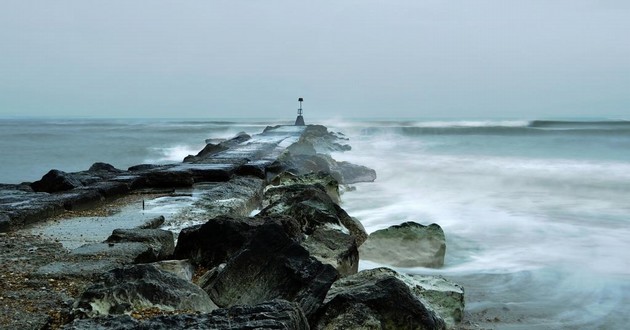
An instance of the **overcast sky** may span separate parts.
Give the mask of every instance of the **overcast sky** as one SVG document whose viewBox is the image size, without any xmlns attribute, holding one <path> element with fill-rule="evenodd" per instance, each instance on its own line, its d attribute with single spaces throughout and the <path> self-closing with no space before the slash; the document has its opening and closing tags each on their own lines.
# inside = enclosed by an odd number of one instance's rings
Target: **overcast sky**
<svg viewBox="0 0 630 330">
<path fill-rule="evenodd" d="M 178 1 L 139 0 L 111 1 L 56 1 L 0 0 L 0 116 L 167 117 L 221 118 L 232 117 L 294 117 L 298 97 L 305 97 L 304 116 L 325 117 L 523 118 L 595 116 L 630 118 L 630 0 L 392 0 L 276 1 L 272 0 Z"/>
</svg>

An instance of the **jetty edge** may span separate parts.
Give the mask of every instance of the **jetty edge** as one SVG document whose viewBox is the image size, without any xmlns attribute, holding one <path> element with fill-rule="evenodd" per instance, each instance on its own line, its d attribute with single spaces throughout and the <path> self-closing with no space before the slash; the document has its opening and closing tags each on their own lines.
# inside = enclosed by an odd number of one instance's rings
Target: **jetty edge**
<svg viewBox="0 0 630 330">
<path fill-rule="evenodd" d="M 340 207 L 340 186 L 376 180 L 376 171 L 363 166 L 334 160 L 329 152 L 348 150 L 347 138 L 320 125 L 267 127 L 260 135 L 241 134 L 217 144 L 209 144 L 196 155 L 188 156 L 183 163 L 164 165 L 144 164 L 121 170 L 105 163 L 97 163 L 86 171 L 73 173 L 52 170 L 37 182 L 0 186 L 0 219 L 4 233 L 0 234 L 0 265 L 3 269 L 0 296 L 0 327 L 31 329 L 162 329 L 187 328 L 336 329 L 359 328 L 410 329 L 454 329 L 463 312 L 463 288 L 438 277 L 420 280 L 384 267 L 358 272 L 359 246 L 369 238 L 363 226 Z M 169 219 L 157 217 L 131 228 L 117 228 L 102 242 L 89 244 L 70 250 L 44 237 L 29 235 L 28 228 L 32 224 L 71 215 L 78 210 L 91 210 L 138 192 L 157 194 L 210 183 L 197 204 L 205 218 L 203 223 L 185 228 L 178 233 L 177 242 L 173 232 L 161 228 Z"/>
</svg>

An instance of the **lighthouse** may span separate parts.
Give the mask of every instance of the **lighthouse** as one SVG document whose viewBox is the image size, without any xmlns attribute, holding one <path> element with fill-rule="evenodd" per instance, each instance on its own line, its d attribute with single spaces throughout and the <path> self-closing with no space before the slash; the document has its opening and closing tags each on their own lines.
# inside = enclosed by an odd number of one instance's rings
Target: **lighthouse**
<svg viewBox="0 0 630 330">
<path fill-rule="evenodd" d="M 299 106 L 298 111 L 298 115 L 295 122 L 295 126 L 304 126 L 305 124 L 302 114 L 303 113 L 302 109 L 302 105 L 303 99 L 301 96 L 299 99 L 298 97 Z"/>
</svg>

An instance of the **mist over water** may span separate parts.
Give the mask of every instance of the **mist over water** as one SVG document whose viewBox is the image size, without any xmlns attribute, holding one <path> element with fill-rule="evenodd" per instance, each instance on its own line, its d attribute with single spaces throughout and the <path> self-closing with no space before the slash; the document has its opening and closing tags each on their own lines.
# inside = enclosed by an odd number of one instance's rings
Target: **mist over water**
<svg viewBox="0 0 630 330">
<path fill-rule="evenodd" d="M 410 273 L 442 274 L 467 287 L 467 312 L 482 313 L 492 320 L 496 315 L 502 322 L 493 325 L 498 328 L 590 328 L 594 327 L 623 328 L 629 319 L 625 307 L 630 300 L 630 259 L 626 256 L 630 248 L 630 159 L 630 134 L 626 123 L 579 125 L 545 123 L 544 129 L 529 122 L 457 122 L 373 123 L 343 123 L 338 126 L 351 140 L 353 151 L 333 155 L 338 159 L 359 163 L 374 168 L 378 176 L 376 183 L 356 184 L 356 190 L 343 195 L 343 208 L 362 222 L 369 232 L 407 221 L 415 221 L 423 224 L 438 223 L 445 231 L 447 238 L 447 252 L 444 269 L 403 269 Z M 368 261 L 361 261 L 362 269 L 380 266 Z"/>
</svg>

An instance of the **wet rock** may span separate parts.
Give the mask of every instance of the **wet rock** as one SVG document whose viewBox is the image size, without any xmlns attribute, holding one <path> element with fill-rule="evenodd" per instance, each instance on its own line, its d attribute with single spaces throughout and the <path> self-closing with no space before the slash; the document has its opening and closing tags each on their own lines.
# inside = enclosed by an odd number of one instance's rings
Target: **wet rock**
<svg viewBox="0 0 630 330">
<path fill-rule="evenodd" d="M 324 187 L 326 192 L 335 203 L 339 204 L 340 198 L 339 186 L 338 181 L 331 176 L 331 175 L 324 172 L 311 173 L 300 175 L 296 175 L 290 172 L 284 172 L 277 176 L 270 182 L 270 186 L 266 189 L 265 194 L 266 199 L 273 200 L 279 199 L 274 197 L 280 196 L 285 193 L 283 187 L 298 184 L 309 185 L 320 184 Z"/>
<path fill-rule="evenodd" d="M 38 268 L 34 273 L 37 276 L 56 279 L 76 278 L 81 279 L 95 279 L 102 274 L 115 268 L 122 266 L 122 263 L 114 260 L 105 259 L 101 260 L 91 260 L 87 258 L 85 260 L 75 261 L 56 261 Z"/>
<path fill-rule="evenodd" d="M 399 279 L 394 271 L 384 268 L 362 271 L 354 275 L 343 278 L 334 283 L 327 295 L 323 306 L 318 313 L 315 321 L 311 323 L 313 329 L 339 329 L 356 328 L 379 329 L 445 329 L 445 322 L 426 306 L 403 281 Z"/>
<path fill-rule="evenodd" d="M 87 257 L 102 259 L 107 259 L 122 264 L 141 263 L 154 262 L 160 260 L 161 251 L 156 249 L 147 243 L 131 242 L 126 242 L 124 243 L 97 243 L 84 245 L 71 251 L 71 254 L 76 256 Z"/>
<path fill-rule="evenodd" d="M 295 302 L 301 307 L 307 317 L 312 316 L 319 307 L 332 283 L 337 279 L 338 273 L 332 266 L 323 264 L 309 255 L 308 251 L 287 235 L 279 224 L 269 223 L 257 229 L 254 235 L 243 248 L 228 261 L 223 270 L 219 272 L 209 286 L 208 292 L 213 301 L 222 307 L 230 307 L 236 305 L 252 305 L 275 299 L 283 299 Z"/>
<path fill-rule="evenodd" d="M 282 300 L 274 300 L 251 306 L 236 306 L 224 309 L 218 309 L 206 314 L 188 314 L 168 315 L 151 318 L 145 321 L 138 321 L 126 315 L 122 316 L 112 316 L 89 319 L 80 319 L 62 328 L 68 330 L 90 330 L 94 329 L 125 330 L 129 329 L 142 330 L 197 329 L 201 330 L 220 329 L 277 329 L 308 330 L 309 326 L 304 314 L 296 304 Z"/>
<path fill-rule="evenodd" d="M 91 317 L 102 315 L 128 313 L 135 310 L 150 308 L 156 308 L 167 311 L 182 310 L 204 312 L 209 312 L 217 308 L 204 291 L 194 284 L 168 272 L 163 271 L 152 265 L 144 264 L 118 268 L 103 274 L 99 282 L 86 289 L 77 300 L 74 305 L 75 312 L 79 315 L 85 315 Z"/>
<path fill-rule="evenodd" d="M 415 294 L 417 296 L 426 303 L 428 307 L 437 313 L 446 323 L 448 329 L 455 329 L 458 323 L 462 322 L 465 304 L 464 297 L 464 288 L 456 283 L 451 282 L 440 276 L 409 275 L 409 280 L 405 281 Z"/>
<path fill-rule="evenodd" d="M 173 274 L 183 279 L 191 282 L 195 271 L 195 267 L 187 260 L 165 260 L 157 262 L 151 264 L 162 270 Z"/>
<path fill-rule="evenodd" d="M 157 229 L 161 227 L 164 223 L 165 221 L 165 217 L 163 216 L 159 216 L 148 220 L 144 223 L 136 228 L 140 229 Z"/>
<path fill-rule="evenodd" d="M 310 255 L 314 257 L 321 262 L 333 266 L 339 273 L 341 277 L 356 274 L 358 269 L 359 255 L 355 238 L 347 234 L 342 227 L 328 226 L 317 227 L 312 234 L 307 236 L 300 244 L 309 251 Z"/>
<path fill-rule="evenodd" d="M 361 244 L 367 236 L 362 226 L 353 219 L 327 195 L 326 190 L 321 184 L 310 185 L 296 184 L 294 185 L 286 186 L 279 190 L 266 195 L 273 202 L 261 211 L 257 216 L 287 216 L 296 219 L 302 227 L 302 231 L 309 235 L 314 231 L 316 227 L 327 224 L 344 227 L 350 235 L 354 236 L 357 241 L 357 245 Z M 274 193 L 282 190 L 282 194 L 276 194 Z"/>
<path fill-rule="evenodd" d="M 106 163 L 100 162 L 96 162 L 87 170 L 90 172 L 105 172 L 118 173 L 123 172 L 122 170 L 118 169 L 116 169 L 113 165 Z"/>
<path fill-rule="evenodd" d="M 361 182 L 373 182 L 376 178 L 376 173 L 373 169 L 360 165 L 353 164 L 348 162 L 338 162 L 329 155 L 319 153 L 314 155 L 302 154 L 293 154 L 289 152 L 285 152 L 271 168 L 278 173 L 282 171 L 290 171 L 298 174 L 302 174 L 322 172 L 328 173 L 334 177 L 340 184 L 351 184 Z"/>
<path fill-rule="evenodd" d="M 10 230 L 11 225 L 10 218 L 7 216 L 9 215 L 1 214 L 0 215 L 0 232 L 6 232 Z"/>
<path fill-rule="evenodd" d="M 190 172 L 182 170 L 174 170 L 170 167 L 164 166 L 166 167 L 155 168 L 142 174 L 142 179 L 133 186 L 133 189 L 148 188 L 162 188 L 185 187 L 193 186 L 194 180 Z"/>
<path fill-rule="evenodd" d="M 251 139 L 251 136 L 244 132 L 240 132 L 234 137 L 228 140 L 221 142 L 217 144 L 207 143 L 205 147 L 195 156 L 191 155 L 185 157 L 184 162 L 193 163 L 202 163 L 212 157 L 212 156 Z"/>
<path fill-rule="evenodd" d="M 38 181 L 36 181 L 31 184 L 31 188 L 36 192 L 46 192 L 51 193 L 63 191 L 66 191 L 83 186 L 83 184 L 75 177 L 68 173 L 61 171 L 52 169 L 46 174 Z"/>
<path fill-rule="evenodd" d="M 264 185 L 264 181 L 256 177 L 248 176 L 246 177 L 234 177 L 227 182 L 223 183 L 207 184 L 203 186 L 203 191 L 194 205 L 205 211 L 204 213 L 206 217 L 211 218 L 224 215 L 237 216 L 248 216 L 252 210 L 256 209 L 261 202 Z"/>
<path fill-rule="evenodd" d="M 282 231 L 294 238 L 302 234 L 295 220 L 285 217 L 272 217 L 260 218 L 238 217 L 221 216 L 212 219 L 201 225 L 194 226 L 183 229 L 180 233 L 174 255 L 176 259 L 190 259 L 194 264 L 203 265 L 204 267 L 211 268 L 225 262 L 233 255 L 242 249 L 245 244 L 254 234 L 261 225 L 272 223 L 276 223 Z"/>
<path fill-rule="evenodd" d="M 97 203 L 101 202 L 105 199 L 104 196 L 100 194 L 98 190 L 85 187 L 81 187 L 70 191 L 56 194 L 55 197 L 59 199 L 63 204 L 64 209 L 69 210 L 77 210 L 86 208 Z"/>
<path fill-rule="evenodd" d="M 128 315 L 119 316 L 119 315 L 114 316 L 108 315 L 110 316 L 84 319 L 76 319 L 71 323 L 64 325 L 61 329 L 68 330 L 136 330 L 140 329 L 140 322 Z"/>
<path fill-rule="evenodd" d="M 123 182 L 108 181 L 100 182 L 94 184 L 89 187 L 96 190 L 100 194 L 107 198 L 115 197 L 126 194 L 130 191 L 129 185 Z"/>
<path fill-rule="evenodd" d="M 400 225 L 392 226 L 386 229 L 376 231 L 369 235 L 368 239 L 360 248 L 359 252 L 362 259 L 369 260 L 397 267 L 426 267 L 437 268 L 443 266 L 446 247 L 445 236 L 443 231 L 439 225 L 433 224 L 426 226 L 413 222 L 407 222 Z"/>
<path fill-rule="evenodd" d="M 169 258 L 173 253 L 175 248 L 174 243 L 174 237 L 172 232 L 170 231 L 158 229 L 115 229 L 105 242 L 112 243 L 135 242 L 147 244 L 156 252 L 157 260 Z"/>
</svg>

